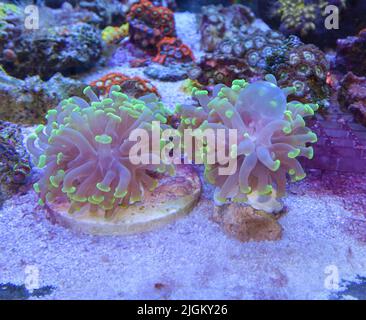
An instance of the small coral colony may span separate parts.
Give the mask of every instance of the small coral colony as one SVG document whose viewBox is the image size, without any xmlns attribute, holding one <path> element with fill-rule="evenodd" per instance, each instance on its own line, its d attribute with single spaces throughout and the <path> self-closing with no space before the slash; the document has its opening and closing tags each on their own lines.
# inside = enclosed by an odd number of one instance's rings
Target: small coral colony
<svg viewBox="0 0 366 320">
<path fill-rule="evenodd" d="M 204 166 L 203 181 L 215 187 L 214 200 L 216 205 L 232 202 L 238 203 L 271 213 L 281 211 L 287 183 L 301 180 L 306 177 L 301 158 L 314 158 L 313 144 L 319 140 L 311 128 L 311 119 L 330 114 L 334 82 L 347 81 L 349 89 L 343 88 L 343 112 L 354 112 L 356 120 L 365 123 L 365 95 L 351 93 L 353 83 L 365 87 L 366 40 L 362 16 L 363 0 L 350 4 L 346 0 L 334 1 L 243 1 L 203 6 L 197 0 L 197 31 L 202 39 L 198 50 L 200 58 L 196 58 L 190 46 L 198 44 L 185 42 L 178 36 L 174 10 L 178 12 L 182 1 L 101 1 L 45 1 L 45 5 L 36 6 L 41 20 L 37 29 L 29 31 L 22 22 L 27 16 L 21 4 L 0 3 L 0 87 L 6 108 L 0 107 L 1 127 L 0 143 L 2 191 L 5 195 L 11 192 L 12 186 L 18 186 L 30 180 L 39 196 L 39 206 L 59 201 L 69 202 L 69 213 L 102 211 L 107 219 L 131 204 L 144 202 L 144 193 L 158 187 L 160 174 L 173 174 L 177 162 L 176 149 L 183 150 L 179 155 L 181 163 Z M 143 76 L 130 76 L 112 68 L 124 65 L 134 68 L 142 68 L 146 77 L 162 81 L 185 80 L 180 90 L 191 95 L 190 103 L 177 104 L 174 111 L 161 102 L 165 95 Z M 344 29 L 324 30 L 326 12 L 354 18 Z M 150 161 L 139 162 L 130 155 L 136 144 L 130 133 L 142 129 L 146 134 L 139 156 Z M 90 83 L 85 83 L 76 75 L 107 66 L 109 71 Z M 189 130 L 193 143 L 204 136 L 201 145 L 189 154 L 185 150 L 187 140 L 183 138 Z M 20 125 L 38 125 L 27 138 L 26 149 L 22 146 Z M 212 146 L 207 139 L 206 132 L 214 132 L 217 138 Z M 158 130 L 158 154 L 153 148 L 154 130 Z M 172 157 L 158 158 L 169 145 Z M 227 162 L 218 161 L 220 152 L 226 155 Z M 163 139 L 161 133 L 167 130 L 170 134 Z M 37 177 L 29 178 L 33 171 L 38 171 Z M 355 36 L 340 40 L 336 39 L 350 35 Z M 259 21 L 258 16 L 272 28 Z M 32 163 L 41 170 L 33 170 Z"/>
</svg>

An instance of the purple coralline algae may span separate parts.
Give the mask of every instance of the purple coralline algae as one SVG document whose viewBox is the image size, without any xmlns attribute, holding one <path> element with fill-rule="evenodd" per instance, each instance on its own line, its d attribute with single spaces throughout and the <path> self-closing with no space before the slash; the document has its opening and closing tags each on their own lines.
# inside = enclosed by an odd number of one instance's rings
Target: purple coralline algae
<svg viewBox="0 0 366 320">
<path fill-rule="evenodd" d="M 19 191 L 29 180 L 31 173 L 31 165 L 29 160 L 29 156 L 23 145 L 23 136 L 20 127 L 17 125 L 0 120 L 0 206 L 10 195 Z"/>
<path fill-rule="evenodd" d="M 344 110 L 348 110 L 354 114 L 356 121 L 361 123 L 366 126 L 366 77 L 359 77 L 355 76 L 352 72 L 348 72 L 340 82 L 340 88 L 338 92 L 338 100 L 342 109 Z"/>
<path fill-rule="evenodd" d="M 359 32 L 357 36 L 348 37 L 344 39 L 339 39 L 337 43 L 337 51 L 335 65 L 336 63 L 336 68 L 343 72 L 351 71 L 358 76 L 362 76 L 366 75 L 366 29 L 364 29 Z"/>
</svg>

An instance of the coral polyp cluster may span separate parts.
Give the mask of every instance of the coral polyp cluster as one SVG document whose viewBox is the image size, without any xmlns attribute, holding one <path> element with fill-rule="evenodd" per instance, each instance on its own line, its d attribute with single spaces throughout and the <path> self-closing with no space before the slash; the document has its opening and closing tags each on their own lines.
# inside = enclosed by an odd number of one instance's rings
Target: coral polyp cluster
<svg viewBox="0 0 366 320">
<path fill-rule="evenodd" d="M 44 169 L 41 179 L 34 185 L 35 191 L 39 193 L 40 203 L 58 201 L 68 201 L 70 205 L 70 213 L 75 212 L 85 208 L 92 212 L 100 212 L 107 217 L 112 216 L 118 206 L 126 206 L 141 199 L 144 189 L 153 189 L 158 184 L 151 174 L 155 169 L 162 173 L 169 167 L 163 164 L 135 164 L 129 155 L 131 147 L 137 143 L 129 140 L 129 135 L 133 129 L 145 129 L 147 133 L 152 131 L 152 120 L 166 122 L 166 111 L 155 95 L 148 95 L 137 100 L 129 97 L 120 91 L 120 87 L 114 85 L 110 90 L 108 98 L 100 99 L 88 86 L 84 91 L 90 102 L 78 97 L 73 97 L 65 100 L 54 109 L 48 111 L 47 118 L 47 124 L 38 126 L 34 134 L 30 136 L 27 142 L 28 149 L 38 167 Z M 148 153 L 140 156 L 155 158 L 150 145 L 144 150 Z"/>
<path fill-rule="evenodd" d="M 255 208 L 274 212 L 282 207 L 276 199 L 284 195 L 286 183 L 286 175 L 290 176 L 292 181 L 297 181 L 305 178 L 305 173 L 297 158 L 303 156 L 311 159 L 313 155 L 313 148 L 308 144 L 317 142 L 317 136 L 305 125 L 304 117 L 313 115 L 318 106 L 314 104 L 304 104 L 294 101 L 287 103 L 287 96 L 294 92 L 295 88 L 291 87 L 283 89 L 277 86 L 277 80 L 271 75 L 266 75 L 266 81 L 259 81 L 249 84 L 243 80 L 234 80 L 231 87 L 219 85 L 214 88 L 212 97 L 208 97 L 208 92 L 204 90 L 193 90 L 194 94 L 201 106 L 197 108 L 193 107 L 181 108 L 183 126 L 188 124 L 201 130 L 210 129 L 224 129 L 226 133 L 230 129 L 235 129 L 237 143 L 232 143 L 226 134 L 225 138 L 217 142 L 216 149 L 222 148 L 232 159 L 236 159 L 237 165 L 230 174 L 220 174 L 220 170 L 228 166 L 219 162 L 211 164 L 206 161 L 214 151 L 204 147 L 202 157 L 205 162 L 205 176 L 208 182 L 216 186 L 215 198 L 219 203 L 229 200 L 249 203 Z"/>
<path fill-rule="evenodd" d="M 214 51 L 216 47 L 224 38 L 231 37 L 233 33 L 244 31 L 252 24 L 256 17 L 249 7 L 239 4 L 234 4 L 228 7 L 224 7 L 221 5 L 209 5 L 202 8 L 200 23 L 201 44 L 203 50 L 210 52 Z"/>
<path fill-rule="evenodd" d="M 153 54 L 156 54 L 157 45 L 160 40 L 167 36 L 175 36 L 176 33 L 175 28 L 174 13 L 169 9 L 162 6 L 154 6 L 149 0 L 141 0 L 137 3 L 132 5 L 128 14 L 127 19 L 129 23 L 129 34 L 131 42 L 143 49 Z"/>
<path fill-rule="evenodd" d="M 102 30 L 102 39 L 108 44 L 116 43 L 128 36 L 128 34 L 129 26 L 127 22 L 119 27 L 113 26 L 108 26 Z"/>
<path fill-rule="evenodd" d="M 204 85 L 213 85 L 221 83 L 230 86 L 233 80 L 243 78 L 263 76 L 265 71 L 266 63 L 266 58 L 272 54 L 276 48 L 282 45 L 284 41 L 284 37 L 277 32 L 271 30 L 266 32 L 259 30 L 250 30 L 250 31 L 226 38 L 217 44 L 216 48 L 213 53 L 208 53 L 202 57 L 195 68 L 189 74 L 190 78 L 196 80 Z"/>
<path fill-rule="evenodd" d="M 191 50 L 187 45 L 183 43 L 181 39 L 174 37 L 165 37 L 157 44 L 158 51 L 157 55 L 151 61 L 158 63 L 166 65 L 173 63 L 189 63 L 194 61 L 194 56 Z"/>
<path fill-rule="evenodd" d="M 316 102 L 322 105 L 327 105 L 327 100 L 329 97 L 330 89 L 326 81 L 327 74 L 330 68 L 325 53 L 314 45 L 302 43 L 296 36 L 290 36 L 283 44 L 274 50 L 266 59 L 266 68 L 267 72 L 273 74 L 278 80 L 279 85 L 284 86 L 292 86 L 296 87 L 296 92 L 288 98 L 299 100 L 304 103 Z"/>
<path fill-rule="evenodd" d="M 137 98 L 152 93 L 158 96 L 160 96 L 156 87 L 154 86 L 148 81 L 136 76 L 134 77 L 130 77 L 118 72 L 111 72 L 100 78 L 90 83 L 91 87 L 98 89 L 101 95 L 105 96 L 109 94 L 111 88 L 115 85 L 120 86 L 121 90 L 130 96 Z"/>
<path fill-rule="evenodd" d="M 305 36 L 314 31 L 318 26 L 320 21 L 325 15 L 325 8 L 329 5 L 333 4 L 343 8 L 346 4 L 346 0 L 334 0 L 336 1 L 320 0 L 315 1 L 309 0 L 279 0 L 275 14 L 281 17 L 281 31 L 287 34 L 297 34 L 303 36 Z"/>
</svg>

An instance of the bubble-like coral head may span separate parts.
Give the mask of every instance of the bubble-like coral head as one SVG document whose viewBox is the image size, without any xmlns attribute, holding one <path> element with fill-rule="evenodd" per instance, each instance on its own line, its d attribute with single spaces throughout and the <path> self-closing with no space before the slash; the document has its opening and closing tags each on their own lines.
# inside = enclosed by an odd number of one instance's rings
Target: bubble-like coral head
<svg viewBox="0 0 366 320">
<path fill-rule="evenodd" d="M 230 129 L 235 132 L 237 142 L 232 142 L 227 135 L 221 140 L 217 139 L 215 149 L 204 147 L 202 159 L 206 159 L 205 167 L 205 177 L 207 181 L 216 186 L 215 199 L 219 204 L 229 200 L 248 203 L 255 208 L 270 211 L 276 211 L 282 208 L 277 199 L 285 194 L 287 176 L 294 182 L 305 178 L 305 173 L 296 157 L 304 156 L 310 159 L 313 157 L 313 148 L 309 145 L 316 142 L 317 137 L 305 124 L 304 117 L 313 115 L 318 106 L 314 104 L 304 104 L 294 101 L 287 103 L 287 96 L 294 92 L 295 87 L 281 88 L 277 86 L 277 80 L 271 75 L 267 75 L 264 81 L 259 81 L 249 84 L 243 80 L 235 80 L 230 88 L 224 85 L 217 85 L 214 89 L 211 97 L 206 90 L 194 90 L 193 94 L 200 103 L 200 107 L 180 107 L 181 127 L 192 126 L 202 130 L 209 129 L 215 130 L 224 129 L 227 133 Z M 236 160 L 236 167 L 228 174 L 221 174 L 219 170 L 228 166 L 218 161 L 214 164 L 208 163 L 207 159 L 212 159 L 212 151 L 217 153 L 220 148 L 224 150 L 227 155 Z"/>
<path fill-rule="evenodd" d="M 242 106 L 249 113 L 254 117 L 259 117 L 269 119 L 281 118 L 286 110 L 286 104 L 287 104 L 285 92 L 274 84 L 274 83 L 266 81 L 259 81 L 249 84 L 246 89 L 241 91 L 239 95 L 237 104 L 239 108 Z"/>
</svg>

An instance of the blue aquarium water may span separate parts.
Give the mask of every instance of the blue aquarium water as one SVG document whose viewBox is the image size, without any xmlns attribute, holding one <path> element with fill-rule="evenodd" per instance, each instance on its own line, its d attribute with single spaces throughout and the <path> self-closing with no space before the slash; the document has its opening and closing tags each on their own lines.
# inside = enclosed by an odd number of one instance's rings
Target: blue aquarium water
<svg viewBox="0 0 366 320">
<path fill-rule="evenodd" d="M 185 299 L 287 300 L 298 299 L 365 299 L 366 267 L 366 2 L 361 0 L 275 0 L 222 1 L 210 0 L 84 0 L 0 1 L 0 299 L 162 299 L 166 300 Z"/>
</svg>

